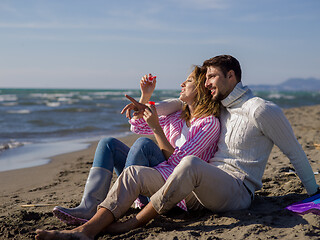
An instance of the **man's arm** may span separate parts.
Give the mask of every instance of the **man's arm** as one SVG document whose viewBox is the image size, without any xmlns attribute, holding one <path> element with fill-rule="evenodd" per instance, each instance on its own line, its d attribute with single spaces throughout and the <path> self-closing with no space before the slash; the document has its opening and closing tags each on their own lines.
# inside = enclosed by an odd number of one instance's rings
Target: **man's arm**
<svg viewBox="0 0 320 240">
<path fill-rule="evenodd" d="M 177 99 L 167 99 L 165 100 L 164 100 L 155 104 L 158 115 L 168 115 L 177 111 L 182 110 L 183 104 L 183 103 L 181 100 Z"/>
<path fill-rule="evenodd" d="M 262 105 L 255 110 L 254 115 L 254 119 L 256 120 L 256 124 L 267 137 L 271 139 L 290 160 L 294 167 L 299 177 L 307 191 L 309 195 L 316 193 L 318 189 L 318 185 L 316 183 L 313 171 L 307 158 L 307 157 L 300 144 L 297 140 L 295 136 L 292 128 L 289 122 L 280 108 L 276 105 L 270 102 L 265 103 L 267 104 Z"/>
<path fill-rule="evenodd" d="M 182 110 L 183 102 L 178 99 L 169 99 L 156 103 L 155 104 L 158 114 L 159 115 L 168 115 L 177 111 Z M 121 113 L 122 114 L 126 113 L 126 117 L 131 120 L 131 111 L 135 111 L 134 116 L 141 114 L 144 110 L 145 109 L 145 105 L 141 102 L 145 102 L 147 100 L 143 99 L 145 100 L 140 99 L 140 104 L 141 105 L 131 103 L 126 105 L 122 110 Z M 128 99 L 127 95 L 126 96 Z"/>
</svg>

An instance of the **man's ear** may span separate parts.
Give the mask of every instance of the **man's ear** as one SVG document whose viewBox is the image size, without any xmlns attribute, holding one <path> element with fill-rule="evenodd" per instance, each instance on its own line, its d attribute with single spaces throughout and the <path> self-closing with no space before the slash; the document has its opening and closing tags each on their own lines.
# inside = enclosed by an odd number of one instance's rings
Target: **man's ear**
<svg viewBox="0 0 320 240">
<path fill-rule="evenodd" d="M 227 74 L 227 76 L 228 80 L 229 80 L 234 83 L 237 84 L 237 81 L 234 70 L 230 70 Z"/>
<path fill-rule="evenodd" d="M 232 78 L 236 78 L 234 70 L 230 70 L 229 72 L 228 70 L 227 77 L 228 79 Z"/>
</svg>

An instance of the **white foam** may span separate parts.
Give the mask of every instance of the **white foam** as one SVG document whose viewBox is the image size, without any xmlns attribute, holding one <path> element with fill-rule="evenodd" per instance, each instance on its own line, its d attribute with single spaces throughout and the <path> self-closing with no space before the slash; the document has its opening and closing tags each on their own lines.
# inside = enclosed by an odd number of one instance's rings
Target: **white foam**
<svg viewBox="0 0 320 240">
<path fill-rule="evenodd" d="M 56 107 L 60 106 L 60 102 L 46 102 L 46 105 L 49 107 Z"/>
<path fill-rule="evenodd" d="M 91 101 L 93 99 L 89 96 L 85 95 L 83 96 L 79 96 L 80 99 L 85 100 Z"/>
<path fill-rule="evenodd" d="M 4 106 L 14 106 L 18 104 L 17 102 L 5 102 L 1 104 Z"/>
<path fill-rule="evenodd" d="M 18 99 L 16 95 L 8 94 L 4 94 L 6 95 L 0 95 L 0 102 L 9 101 L 17 101 L 17 99 Z"/>
<path fill-rule="evenodd" d="M 51 99 L 66 98 L 70 98 L 74 96 L 76 94 L 72 93 L 51 93 L 53 94 L 47 93 L 34 93 L 29 95 L 32 97 L 37 98 L 48 99 L 53 100 Z"/>
<path fill-rule="evenodd" d="M 32 112 L 30 110 L 26 109 L 21 109 L 19 110 L 11 110 L 7 111 L 7 113 L 14 114 L 29 114 Z"/>
<path fill-rule="evenodd" d="M 272 93 L 268 95 L 268 98 L 273 99 L 281 99 L 279 98 L 288 99 L 295 99 L 295 96 L 283 94 L 281 93 Z"/>
<path fill-rule="evenodd" d="M 15 139 L 11 139 L 7 142 L 1 143 L 0 146 L 0 152 L 11 149 L 23 146 L 27 144 L 29 144 L 29 142 L 20 142 L 13 140 Z"/>
<path fill-rule="evenodd" d="M 93 95 L 102 96 L 106 96 L 121 95 L 127 93 L 127 91 L 114 91 L 110 92 L 112 91 L 108 92 L 110 91 L 106 91 L 104 92 L 94 92 Z"/>
<path fill-rule="evenodd" d="M 62 102 L 67 102 L 71 101 L 71 99 L 66 97 L 59 97 L 57 100 L 57 101 Z"/>
</svg>

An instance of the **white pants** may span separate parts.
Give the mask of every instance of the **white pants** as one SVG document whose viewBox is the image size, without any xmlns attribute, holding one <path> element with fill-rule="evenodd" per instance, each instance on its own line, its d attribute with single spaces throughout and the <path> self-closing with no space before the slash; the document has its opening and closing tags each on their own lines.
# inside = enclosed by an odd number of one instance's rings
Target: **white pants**
<svg viewBox="0 0 320 240">
<path fill-rule="evenodd" d="M 131 166 L 124 170 L 110 190 L 106 198 L 99 206 L 109 209 L 113 214 L 116 219 L 120 218 L 130 207 L 139 194 L 151 197 L 151 201 L 156 211 L 160 214 L 167 212 L 183 199 L 185 199 L 188 209 L 198 209 L 204 207 L 213 211 L 219 212 L 244 209 L 249 207 L 251 203 L 251 196 L 241 180 L 233 175 L 194 156 L 189 156 L 182 159 L 169 178 L 165 182 L 159 172 L 153 168 L 138 166 Z"/>
</svg>

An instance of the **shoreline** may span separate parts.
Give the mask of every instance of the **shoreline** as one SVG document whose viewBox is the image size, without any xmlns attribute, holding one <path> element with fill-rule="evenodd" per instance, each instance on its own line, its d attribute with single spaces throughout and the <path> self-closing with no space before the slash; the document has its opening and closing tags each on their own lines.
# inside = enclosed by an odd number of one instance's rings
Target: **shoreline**
<svg viewBox="0 0 320 240">
<path fill-rule="evenodd" d="M 5 152 L 1 155 L 0 166 L 0 172 L 22 169 L 44 165 L 50 163 L 55 156 L 57 156 L 86 149 L 90 146 L 90 141 L 74 140 L 62 140 L 60 141 L 51 142 L 43 143 L 34 143 L 22 146 L 14 149 L 10 149 L 9 151 Z"/>
<path fill-rule="evenodd" d="M 320 215 L 310 213 L 303 215 L 299 215 L 286 210 L 286 206 L 306 198 L 307 194 L 296 174 L 286 171 L 292 166 L 288 159 L 278 148 L 274 147 L 269 158 L 263 177 L 263 188 L 255 193 L 255 198 L 249 209 L 222 213 L 215 213 L 205 210 L 186 213 L 178 209 L 174 209 L 150 222 L 146 227 L 139 228 L 119 235 L 102 234 L 96 238 L 100 240 L 109 239 L 210 239 L 214 238 L 221 239 L 300 239 L 314 239 L 320 236 Z M 92 163 L 97 142 L 96 140 L 86 149 L 53 157 L 51 163 L 40 166 L 4 172 L 0 172 L 0 231 L 0 239 L 34 239 L 36 229 L 71 229 L 52 215 L 52 206 L 23 208 L 22 205 L 29 204 L 51 204 L 69 207 L 75 207 L 80 203 L 87 176 Z M 316 106 L 284 109 L 285 114 L 289 120 L 297 138 L 306 153 L 314 173 L 320 170 L 320 148 L 317 147 L 320 142 L 320 105 Z M 139 135 L 131 135 L 119 138 L 130 147 Z M 127 219 L 139 211 L 131 208 L 123 219 Z M 320 182 L 320 173 L 315 176 L 318 185 Z M 114 173 L 113 181 L 117 178 Z"/>
<path fill-rule="evenodd" d="M 5 193 L 13 188 L 30 188 L 35 187 L 39 184 L 36 182 L 34 182 L 32 176 L 36 175 L 38 179 L 39 178 L 43 179 L 44 183 L 52 181 L 52 178 L 56 175 L 56 171 L 46 171 L 49 169 L 54 169 L 58 170 L 63 167 L 66 163 L 65 158 L 72 156 L 82 155 L 84 153 L 88 151 L 92 152 L 92 148 L 99 142 L 98 141 L 89 143 L 87 148 L 75 151 L 65 153 L 53 156 L 49 158 L 48 162 L 37 166 L 27 167 L 26 168 L 14 169 L 0 172 L 1 191 Z M 17 177 L 13 182 L 12 175 Z M 19 179 L 23 179 L 23 181 L 19 182 Z"/>
<path fill-rule="evenodd" d="M 36 184 L 31 177 L 36 175 L 38 177 L 36 178 L 47 179 L 49 183 L 56 174 L 56 172 L 64 168 L 69 165 L 72 165 L 72 160 L 69 161 L 68 159 L 81 159 L 85 157 L 89 158 L 93 161 L 95 150 L 99 140 L 93 141 L 81 141 L 86 147 L 73 151 L 69 151 L 61 154 L 57 154 L 47 158 L 48 162 L 40 165 L 23 168 L 8 170 L 4 171 L 0 171 L 0 183 L 1 181 L 0 191 L 4 193 L 11 191 L 11 189 L 19 187 L 24 187 L 29 188 L 37 186 L 37 182 Z M 131 145 L 135 141 L 138 136 L 132 134 L 120 137 L 114 136 L 120 140 L 124 141 L 127 145 Z M 53 169 L 56 171 L 45 171 L 48 169 Z M 12 176 L 15 176 L 15 179 L 12 179 Z M 21 179 L 22 181 L 18 181 Z"/>
<path fill-rule="evenodd" d="M 96 142 L 105 137 L 113 136 L 112 134 L 108 134 L 110 135 L 89 136 L 82 138 L 63 138 L 47 139 L 41 142 L 35 142 L 4 151 L 0 153 L 0 173 L 7 171 L 22 169 L 39 166 L 50 163 L 53 157 L 74 152 L 83 150 L 89 147 L 92 143 Z M 127 136 L 132 135 L 132 133 L 128 131 L 129 132 L 120 132 L 113 137 L 119 138 L 123 138 Z"/>
</svg>

